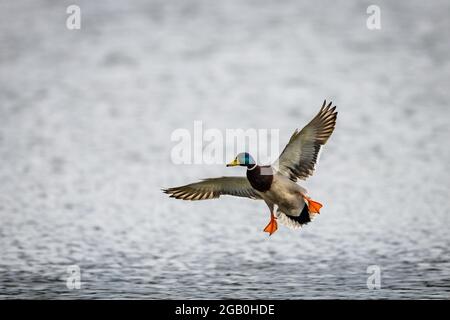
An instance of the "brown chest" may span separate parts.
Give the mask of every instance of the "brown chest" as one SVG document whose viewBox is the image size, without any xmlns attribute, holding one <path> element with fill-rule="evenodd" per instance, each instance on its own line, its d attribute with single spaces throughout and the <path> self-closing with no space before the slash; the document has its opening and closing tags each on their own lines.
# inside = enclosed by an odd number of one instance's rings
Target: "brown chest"
<svg viewBox="0 0 450 320">
<path fill-rule="evenodd" d="M 273 173 L 267 173 L 272 171 L 270 170 L 263 170 L 266 169 L 270 169 L 270 166 L 260 167 L 262 166 L 256 166 L 255 168 L 247 170 L 247 178 L 253 188 L 261 192 L 264 192 L 270 189 L 273 181 Z"/>
</svg>

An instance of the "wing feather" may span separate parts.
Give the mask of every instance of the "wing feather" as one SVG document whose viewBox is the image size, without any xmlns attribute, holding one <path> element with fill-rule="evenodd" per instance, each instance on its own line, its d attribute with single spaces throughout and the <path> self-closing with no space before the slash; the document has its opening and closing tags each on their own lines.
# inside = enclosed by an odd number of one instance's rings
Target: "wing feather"
<svg viewBox="0 0 450 320">
<path fill-rule="evenodd" d="M 332 103 L 326 104 L 325 100 L 319 112 L 300 132 L 297 128 L 292 135 L 288 143 L 275 164 L 279 172 L 294 181 L 298 179 L 305 179 L 313 174 L 322 146 L 325 144 L 333 132 L 335 127 L 337 116 L 336 106 L 331 107 Z"/>
<path fill-rule="evenodd" d="M 251 186 L 246 177 L 221 177 L 217 178 L 211 178 L 202 180 L 198 182 L 178 187 L 163 189 L 163 192 L 169 194 L 172 198 L 187 200 L 202 200 L 218 198 L 222 195 L 229 195 L 241 197 L 246 197 L 252 199 L 260 199 L 260 198 L 256 190 Z"/>
</svg>

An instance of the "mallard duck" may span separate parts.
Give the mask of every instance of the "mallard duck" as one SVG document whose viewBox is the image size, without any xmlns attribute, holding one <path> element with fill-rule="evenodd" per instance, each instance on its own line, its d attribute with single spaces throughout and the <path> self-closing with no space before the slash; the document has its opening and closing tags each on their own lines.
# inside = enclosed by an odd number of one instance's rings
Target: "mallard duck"
<svg viewBox="0 0 450 320">
<path fill-rule="evenodd" d="M 205 179 L 198 182 L 178 187 L 163 189 L 164 192 L 177 199 L 190 200 L 202 200 L 218 198 L 222 195 L 229 195 L 253 199 L 262 200 L 266 203 L 270 211 L 270 221 L 263 231 L 271 235 L 278 230 L 277 221 L 290 228 L 296 229 L 310 222 L 320 211 L 322 204 L 310 198 L 306 189 L 297 184 L 298 179 L 304 180 L 313 174 L 321 148 L 328 140 L 335 128 L 337 113 L 331 102 L 327 105 L 325 100 L 317 115 L 301 130 L 295 130 L 286 146 L 275 163 L 271 165 L 258 165 L 250 154 L 246 152 L 239 153 L 231 163 L 227 164 L 227 167 L 242 166 L 247 168 L 246 177 L 232 176 Z"/>
</svg>

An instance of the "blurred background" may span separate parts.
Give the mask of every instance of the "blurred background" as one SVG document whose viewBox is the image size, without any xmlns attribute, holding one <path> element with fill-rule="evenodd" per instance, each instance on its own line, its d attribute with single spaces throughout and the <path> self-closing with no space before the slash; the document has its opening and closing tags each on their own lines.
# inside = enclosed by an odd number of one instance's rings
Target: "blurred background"
<svg viewBox="0 0 450 320">
<path fill-rule="evenodd" d="M 397 298 L 450 298 L 450 237 L 449 233 L 450 153 L 450 62 L 448 1 L 271 1 L 267 0 L 195 1 L 42 1 L 23 0 L 0 3 L 0 298 L 139 298 L 200 299 Z M 296 127 L 302 127 L 316 114 L 324 99 L 332 100 L 339 112 L 336 130 L 326 146 L 315 175 L 303 184 L 314 198 L 324 204 L 321 215 L 303 229 L 295 231 L 282 227 L 271 237 L 261 231 L 270 219 L 265 203 L 238 198 L 196 202 L 170 200 L 160 189 L 214 176 L 245 174 L 244 170 L 217 165 L 173 165 L 171 133 L 178 128 L 192 129 L 194 120 L 201 120 L 206 128 L 279 128 L 281 149 Z M 66 29 L 67 7 L 73 3 L 81 7 L 81 30 Z M 373 3 L 381 8 L 381 30 L 368 30 L 366 8 Z M 81 272 L 81 289 L 70 290 L 66 285 L 67 266 L 78 265 Z M 367 268 L 373 264 L 381 268 L 381 290 L 367 289 Z"/>
</svg>

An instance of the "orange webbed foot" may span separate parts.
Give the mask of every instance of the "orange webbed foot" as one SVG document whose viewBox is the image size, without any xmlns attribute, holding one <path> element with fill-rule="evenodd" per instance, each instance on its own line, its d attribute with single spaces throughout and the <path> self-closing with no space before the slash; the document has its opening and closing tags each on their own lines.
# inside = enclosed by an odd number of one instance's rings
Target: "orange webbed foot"
<svg viewBox="0 0 450 320">
<path fill-rule="evenodd" d="M 324 206 L 320 203 L 315 201 L 308 197 L 305 197 L 305 199 L 307 203 L 309 212 L 311 213 L 315 213 L 320 214 L 320 209 Z"/>
<path fill-rule="evenodd" d="M 276 232 L 278 227 L 277 226 L 276 218 L 273 213 L 271 215 L 271 219 L 268 225 L 264 228 L 264 232 L 268 232 L 269 234 L 269 236 Z"/>
</svg>

